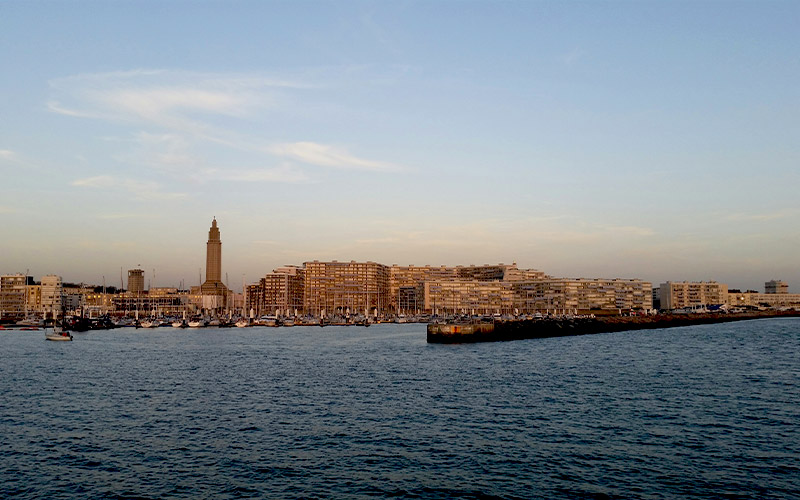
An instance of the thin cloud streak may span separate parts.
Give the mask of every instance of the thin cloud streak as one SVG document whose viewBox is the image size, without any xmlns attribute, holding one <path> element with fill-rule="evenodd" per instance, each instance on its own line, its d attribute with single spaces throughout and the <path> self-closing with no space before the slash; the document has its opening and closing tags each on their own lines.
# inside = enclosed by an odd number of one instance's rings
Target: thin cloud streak
<svg viewBox="0 0 800 500">
<path fill-rule="evenodd" d="M 340 148 L 312 142 L 297 142 L 273 145 L 268 150 L 275 155 L 289 157 L 309 164 L 326 167 L 375 171 L 399 171 L 398 167 L 388 163 L 359 158 Z"/>
<path fill-rule="evenodd" d="M 261 113 L 268 112 L 278 98 L 271 89 L 313 89 L 313 85 L 256 76 L 180 72 L 161 70 L 132 70 L 134 71 L 78 75 L 53 80 L 49 83 L 59 98 L 50 100 L 47 108 L 52 112 L 73 117 L 90 118 L 119 123 L 135 123 L 145 128 L 134 135 L 134 143 L 138 142 L 144 156 L 141 161 L 160 172 L 192 176 L 201 163 L 191 151 L 212 144 L 255 155 L 255 162 L 263 163 L 266 157 L 287 158 L 317 167 L 378 172 L 395 172 L 402 169 L 392 163 L 358 157 L 341 147 L 306 141 L 269 144 L 231 128 L 221 128 L 213 123 L 217 117 L 238 120 L 262 118 Z M 306 182 L 308 175 L 294 171 L 268 170 L 230 171 L 224 179 L 245 181 Z M 75 102 L 62 105 L 62 97 Z M 213 173 L 228 169 L 212 168 Z"/>
<path fill-rule="evenodd" d="M 285 167 L 257 169 L 232 169 L 228 170 L 210 169 L 205 169 L 205 176 L 211 180 L 253 182 L 305 183 L 311 180 L 304 172 L 295 169 L 289 166 L 283 166 Z"/>
<path fill-rule="evenodd" d="M 189 194 L 183 193 L 173 193 L 161 191 L 161 186 L 157 183 L 149 181 L 143 181 L 127 178 L 117 178 L 107 175 L 102 175 L 93 177 L 76 180 L 70 183 L 72 186 L 98 189 L 115 190 L 123 190 L 128 192 L 140 200 L 152 200 L 156 199 L 165 200 L 174 200 L 187 198 Z"/>
</svg>

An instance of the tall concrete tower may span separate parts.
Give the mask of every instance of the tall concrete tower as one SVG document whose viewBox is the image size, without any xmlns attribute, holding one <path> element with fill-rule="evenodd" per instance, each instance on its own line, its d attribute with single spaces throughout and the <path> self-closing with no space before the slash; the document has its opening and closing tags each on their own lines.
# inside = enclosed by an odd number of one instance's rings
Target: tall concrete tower
<svg viewBox="0 0 800 500">
<path fill-rule="evenodd" d="M 203 297 L 203 301 L 202 308 L 209 310 L 216 310 L 218 311 L 226 306 L 229 291 L 225 285 L 221 282 L 221 247 L 220 232 L 215 217 L 210 228 L 207 244 L 206 275 L 206 279 L 200 288 L 200 292 Z"/>
<path fill-rule="evenodd" d="M 214 217 L 210 228 L 207 246 L 206 279 L 206 283 L 213 282 L 221 282 L 221 247 L 220 232 Z"/>
</svg>

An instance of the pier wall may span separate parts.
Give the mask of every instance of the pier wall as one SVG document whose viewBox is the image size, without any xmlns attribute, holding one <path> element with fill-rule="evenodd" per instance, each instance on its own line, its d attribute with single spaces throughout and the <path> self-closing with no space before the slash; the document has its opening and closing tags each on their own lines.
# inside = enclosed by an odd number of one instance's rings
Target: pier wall
<svg viewBox="0 0 800 500">
<path fill-rule="evenodd" d="M 762 312 L 727 314 L 687 314 L 683 315 L 673 314 L 650 316 L 613 316 L 589 318 L 516 320 L 478 323 L 461 323 L 429 324 L 427 328 L 427 342 L 432 343 L 461 343 L 503 341 L 581 335 L 633 330 L 669 328 L 703 324 L 718 323 L 776 317 L 800 317 L 800 312 L 790 311 L 786 312 Z"/>
</svg>

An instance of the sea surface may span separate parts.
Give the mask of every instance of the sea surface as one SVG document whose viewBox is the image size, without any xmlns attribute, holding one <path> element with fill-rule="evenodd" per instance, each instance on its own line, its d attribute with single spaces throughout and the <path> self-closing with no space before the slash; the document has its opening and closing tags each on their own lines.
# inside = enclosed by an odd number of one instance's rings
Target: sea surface
<svg viewBox="0 0 800 500">
<path fill-rule="evenodd" d="M 77 333 L 74 342 L 45 342 L 43 332 L 0 331 L 0 498 L 50 499 L 429 498 L 656 499 L 800 499 L 800 319 L 768 319 L 713 325 L 512 342 L 451 345 L 426 344 L 424 325 L 177 330 L 170 328 Z"/>
</svg>

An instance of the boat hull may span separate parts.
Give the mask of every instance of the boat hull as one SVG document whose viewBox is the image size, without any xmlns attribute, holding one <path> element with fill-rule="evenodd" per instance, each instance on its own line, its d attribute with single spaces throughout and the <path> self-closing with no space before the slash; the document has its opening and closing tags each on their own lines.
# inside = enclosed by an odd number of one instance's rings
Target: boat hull
<svg viewBox="0 0 800 500">
<path fill-rule="evenodd" d="M 52 334 L 48 334 L 45 338 L 49 341 L 72 341 L 72 336 L 70 335 Z"/>
</svg>

